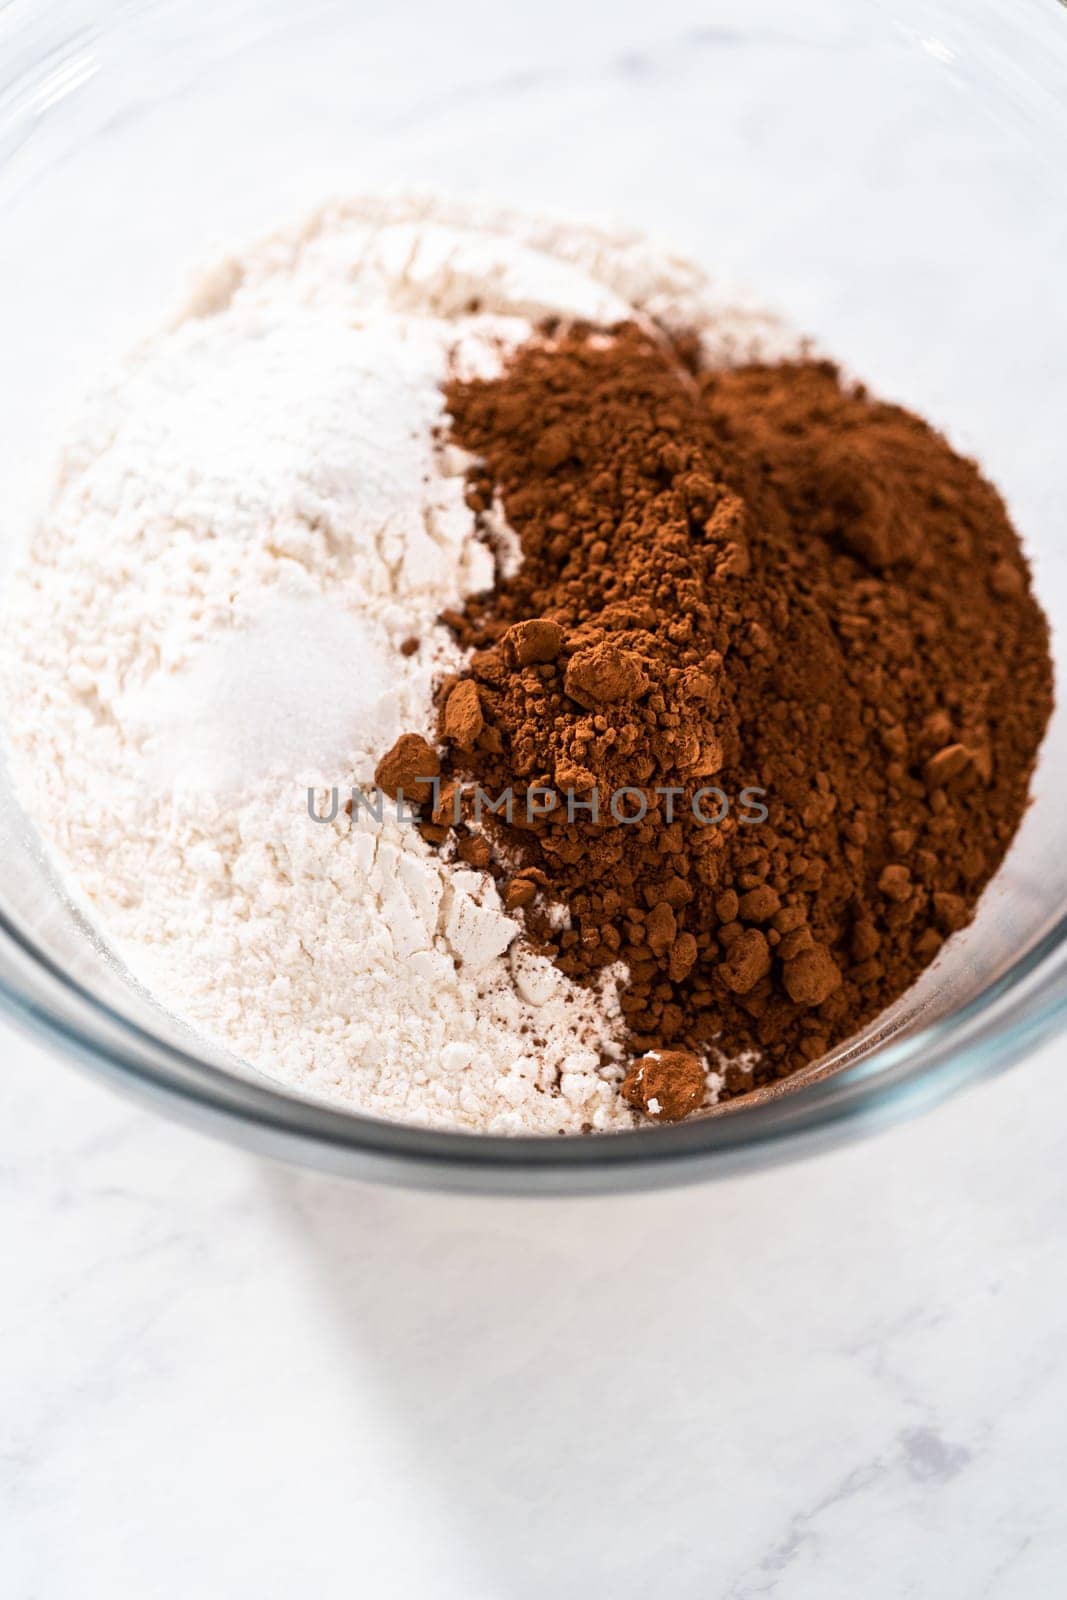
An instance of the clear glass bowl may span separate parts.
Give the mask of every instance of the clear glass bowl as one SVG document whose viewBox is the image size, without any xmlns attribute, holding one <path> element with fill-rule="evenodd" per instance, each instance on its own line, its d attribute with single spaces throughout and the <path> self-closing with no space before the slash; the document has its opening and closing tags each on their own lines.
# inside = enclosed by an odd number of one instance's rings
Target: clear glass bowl
<svg viewBox="0 0 1067 1600">
<path fill-rule="evenodd" d="M 732 0 L 577 8 L 560 0 L 486 9 L 464 0 L 414 11 L 324 0 L 172 0 L 155 4 L 10 2 L 0 9 L 0 350 L 0 496 L 5 559 L 38 499 L 56 422 L 85 380 L 161 317 L 186 267 L 332 192 L 421 183 L 526 206 L 624 218 L 665 236 L 782 309 L 882 393 L 919 409 L 981 461 L 1006 494 L 1034 561 L 1037 583 L 1060 645 L 1067 613 L 1061 521 L 1067 500 L 1067 314 L 1063 174 L 1067 167 L 1067 16 L 1054 0 Z M 412 1129 L 317 1105 L 200 1046 L 126 977 L 62 898 L 8 790 L 0 790 L 0 998 L 7 1010 L 97 1072 L 237 1141 L 338 1171 L 430 1184 L 549 1190 L 637 1186 L 787 1158 L 916 1110 L 1013 1061 L 1059 1026 L 1067 999 L 1067 866 L 1059 790 L 1067 771 L 1067 711 L 1060 707 L 1047 738 L 1028 819 L 977 920 L 894 1011 L 807 1076 L 697 1122 L 587 1140 L 505 1138 Z"/>
</svg>

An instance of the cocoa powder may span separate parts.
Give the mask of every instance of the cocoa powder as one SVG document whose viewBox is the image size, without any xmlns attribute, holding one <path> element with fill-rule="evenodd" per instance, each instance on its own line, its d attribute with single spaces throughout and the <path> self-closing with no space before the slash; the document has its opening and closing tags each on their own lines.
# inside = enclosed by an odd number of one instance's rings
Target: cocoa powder
<svg viewBox="0 0 1067 1600">
<path fill-rule="evenodd" d="M 447 394 L 454 440 L 479 458 L 468 485 L 471 506 L 486 515 L 498 497 L 524 551 L 521 570 L 448 620 L 473 653 L 467 674 L 443 687 L 441 717 L 445 776 L 520 797 L 513 822 L 492 816 L 457 831 L 464 860 L 476 843 L 531 940 L 580 983 L 621 961 L 628 972 L 621 1002 L 638 1062 L 623 1092 L 646 1111 L 650 1096 L 669 1118 L 700 1104 L 695 1064 L 724 1067 L 726 1097 L 793 1072 L 860 1027 L 906 989 L 973 909 L 1018 826 L 1052 697 L 1047 631 L 1015 533 L 995 489 L 920 418 L 845 384 L 825 362 L 700 371 L 684 343 L 671 347 L 628 324 L 605 334 L 579 328 L 527 344 L 498 380 L 454 383 Z M 759 791 L 766 820 L 731 806 L 720 822 L 696 820 L 711 787 L 729 799 Z M 543 788 L 578 800 L 525 814 L 520 798 Z M 644 819 L 626 826 L 608 811 L 620 790 Z M 563 933 L 549 909 L 562 901 L 571 916 Z"/>
<path fill-rule="evenodd" d="M 700 1058 L 688 1051 L 651 1051 L 633 1063 L 621 1086 L 621 1092 L 624 1098 L 655 1121 L 669 1122 L 678 1121 L 700 1107 L 706 1096 L 707 1072 Z"/>
<path fill-rule="evenodd" d="M 393 799 L 407 799 L 419 804 L 426 804 L 433 796 L 433 780 L 440 774 L 441 768 L 437 754 L 423 737 L 409 733 L 401 736 L 378 764 L 376 771 L 376 781 L 379 787 Z"/>
</svg>

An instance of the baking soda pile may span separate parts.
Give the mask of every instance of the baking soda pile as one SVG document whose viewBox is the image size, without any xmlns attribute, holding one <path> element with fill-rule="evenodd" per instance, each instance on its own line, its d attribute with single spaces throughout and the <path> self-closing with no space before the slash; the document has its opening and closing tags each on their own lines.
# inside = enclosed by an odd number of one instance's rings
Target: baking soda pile
<svg viewBox="0 0 1067 1600">
<path fill-rule="evenodd" d="M 11 764 L 23 801 L 75 898 L 131 973 L 169 1009 L 253 1066 L 302 1089 L 385 1117 L 485 1130 L 555 1132 L 630 1126 L 634 1116 L 617 1091 L 627 1066 L 614 972 L 583 988 L 525 945 L 490 876 L 445 858 L 395 817 L 341 814 L 328 826 L 308 821 L 306 786 L 365 785 L 401 731 L 433 735 L 433 682 L 463 661 L 439 614 L 494 583 L 494 559 L 466 503 L 466 457 L 443 440 L 445 385 L 492 374 L 545 317 L 705 330 L 712 354 L 766 335 L 758 319 L 716 314 L 701 273 L 634 238 L 420 200 L 341 204 L 225 263 L 204 279 L 177 322 L 142 348 L 96 405 L 63 460 L 52 508 L 7 596 L 3 665 Z"/>
</svg>

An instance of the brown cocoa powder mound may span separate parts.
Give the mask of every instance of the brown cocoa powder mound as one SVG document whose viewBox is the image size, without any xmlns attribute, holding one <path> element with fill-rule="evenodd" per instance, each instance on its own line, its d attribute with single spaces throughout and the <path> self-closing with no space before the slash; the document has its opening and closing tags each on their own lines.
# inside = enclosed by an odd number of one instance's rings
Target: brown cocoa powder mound
<svg viewBox="0 0 1067 1600">
<path fill-rule="evenodd" d="M 832 365 L 811 363 L 699 373 L 675 350 L 628 324 L 606 335 L 579 329 L 522 347 L 500 379 L 452 384 L 447 395 L 454 440 L 480 459 L 469 480 L 469 504 L 485 514 L 498 494 L 525 555 L 520 572 L 449 620 L 472 655 L 464 700 L 483 720 L 472 746 L 446 749 L 444 771 L 493 793 L 516 789 L 515 824 L 485 816 L 497 873 L 531 940 L 581 983 L 621 960 L 629 971 L 621 1001 L 635 1051 L 685 1049 L 715 1063 L 744 1055 L 756 1065 L 726 1071 L 726 1095 L 739 1093 L 810 1063 L 901 994 L 970 915 L 1018 826 L 1053 695 L 1047 631 L 1017 539 L 997 493 L 921 419 L 842 384 Z M 588 809 L 557 807 L 527 822 L 522 795 L 535 784 L 581 797 Z M 691 811 L 694 794 L 714 783 L 732 803 L 719 825 L 699 826 Z M 627 812 L 648 805 L 642 822 L 623 827 L 609 815 L 611 795 L 627 788 Z M 743 789 L 763 789 L 767 821 L 744 822 Z M 560 935 L 546 912 L 549 901 L 566 903 L 572 926 Z M 449 735 L 456 680 L 441 711 Z M 473 842 L 460 827 L 461 856 Z"/>
</svg>

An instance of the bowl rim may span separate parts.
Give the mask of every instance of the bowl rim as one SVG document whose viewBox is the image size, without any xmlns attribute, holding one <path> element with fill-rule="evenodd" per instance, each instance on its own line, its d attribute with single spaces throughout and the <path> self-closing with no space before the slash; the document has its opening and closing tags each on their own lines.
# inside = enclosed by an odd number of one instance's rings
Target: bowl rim
<svg viewBox="0 0 1067 1600">
<path fill-rule="evenodd" d="M 85 1019 L 76 1022 L 50 999 L 32 996 L 25 987 L 0 975 L 0 1010 L 72 1061 L 208 1131 L 264 1153 L 346 1174 L 438 1188 L 565 1192 L 656 1186 L 702 1179 L 797 1158 L 916 1115 L 961 1089 L 1004 1070 L 1067 1023 L 1067 913 L 1025 953 L 963 1006 L 905 1036 L 892 1036 L 859 1058 L 795 1076 L 704 1116 L 677 1124 L 580 1136 L 512 1135 L 393 1122 L 304 1096 L 279 1081 L 241 1077 L 165 1040 L 121 1013 L 68 973 L 0 908 L 0 950 L 9 947 L 70 1004 L 82 1010 Z M 119 1037 L 113 1041 L 93 1030 L 94 1023 Z"/>
</svg>

